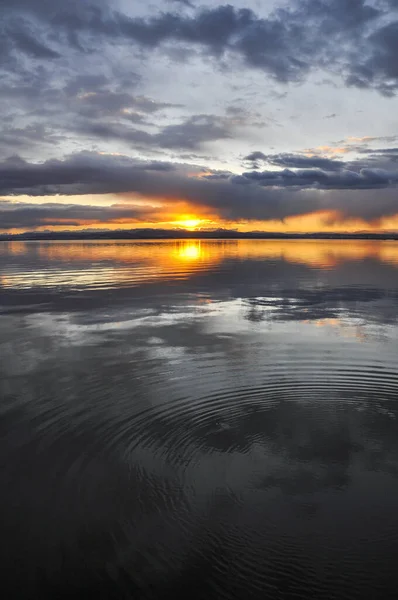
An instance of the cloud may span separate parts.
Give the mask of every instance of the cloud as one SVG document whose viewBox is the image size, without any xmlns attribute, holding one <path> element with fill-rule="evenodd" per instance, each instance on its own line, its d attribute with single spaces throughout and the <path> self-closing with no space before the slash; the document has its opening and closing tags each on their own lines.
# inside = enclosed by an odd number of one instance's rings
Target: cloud
<svg viewBox="0 0 398 600">
<path fill-rule="evenodd" d="M 224 58 L 230 54 L 238 55 L 249 67 L 264 71 L 281 83 L 302 80 L 313 68 L 335 70 L 345 66 L 347 84 L 362 87 L 374 86 L 383 93 L 392 93 L 398 84 L 396 33 L 397 24 L 393 22 L 386 23 L 380 18 L 386 15 L 386 4 L 383 9 L 362 0 L 328 0 L 308 0 L 292 3 L 290 7 L 277 10 L 266 18 L 259 17 L 252 10 L 223 5 L 210 8 L 202 7 L 191 13 L 161 12 L 150 17 L 134 17 L 115 10 L 106 2 L 64 4 L 58 0 L 52 4 L 48 2 L 20 2 L 12 3 L 7 0 L 3 6 L 6 15 L 24 15 L 23 25 L 17 22 L 11 35 L 19 42 L 20 50 L 50 58 L 59 56 L 58 51 L 49 47 L 47 29 L 43 24 L 50 24 L 54 31 L 59 31 L 57 38 L 60 44 L 65 44 L 86 51 L 95 38 L 97 43 L 134 44 L 147 50 L 158 48 L 164 43 L 183 44 L 199 47 L 215 59 Z M 174 0 L 174 4 L 181 3 L 193 8 L 189 1 Z M 26 33 L 28 19 L 32 34 Z M 391 2 L 387 9 L 392 12 L 395 7 Z"/>
<path fill-rule="evenodd" d="M 396 1 L 385 0 L 294 0 L 268 12 L 235 6 L 159 0 L 153 8 L 117 0 L 63 1 L 59 0 L 1 0 L 0 5 L 0 59 L 3 72 L 0 84 L 0 156 L 17 153 L 28 161 L 4 161 L 0 165 L 0 188 L 3 194 L 102 193 L 140 194 L 146 198 L 183 199 L 195 206 L 204 206 L 230 219 L 280 218 L 313 210 L 337 210 L 343 214 L 382 214 L 393 209 L 390 199 L 375 209 L 369 197 L 393 195 L 397 182 L 396 136 L 376 136 L 392 127 L 387 100 L 378 98 L 374 108 L 369 94 L 362 106 L 372 124 L 356 114 L 357 92 L 342 90 L 339 80 L 362 89 L 374 89 L 388 97 L 398 88 Z M 341 139 L 352 123 L 354 137 L 322 146 L 318 127 L 327 126 L 323 118 L 333 118 L 337 109 L 340 117 L 334 124 Z M 168 157 L 169 162 L 156 163 L 111 157 L 98 153 L 76 153 L 78 149 Z M 301 117 L 294 122 L 285 118 L 286 130 L 275 132 L 275 125 L 297 100 Z M 307 81 L 309 87 L 303 91 L 291 84 L 288 98 L 279 103 L 287 84 Z M 331 98 L 323 98 L 326 77 L 335 85 Z M 172 164 L 176 159 L 199 163 L 209 161 L 210 167 Z M 187 56 L 185 64 L 175 63 L 173 51 Z M 370 200 L 362 205 L 355 199 L 358 189 Z M 341 111 L 340 92 L 345 95 L 347 110 Z M 304 138 L 311 151 L 288 151 L 302 147 Z M 315 122 L 306 126 L 305 118 L 312 118 L 312 104 Z M 236 160 L 242 160 L 242 172 L 236 171 Z"/>
<path fill-rule="evenodd" d="M 28 30 L 28 26 L 19 23 L 19 26 L 9 32 L 9 37 L 17 49 L 36 59 L 57 59 L 61 57 L 61 54 L 50 48 L 46 45 L 35 39 L 34 34 Z"/>
<path fill-rule="evenodd" d="M 361 148 L 360 153 L 367 154 L 378 154 L 393 155 L 397 154 L 398 156 L 398 148 L 365 148 L 367 149 L 362 149 Z"/>
<path fill-rule="evenodd" d="M 191 8 L 194 8 L 194 4 L 192 3 L 188 0 L 166 0 L 170 3 L 176 3 L 184 5 Z"/>
<path fill-rule="evenodd" d="M 60 137 L 40 123 L 28 125 L 24 128 L 6 127 L 2 130 L 2 143 L 7 146 L 8 150 L 13 147 L 20 149 L 28 146 L 30 147 L 37 144 L 40 145 L 44 143 L 56 144 L 60 138 Z"/>
<path fill-rule="evenodd" d="M 243 162 L 245 162 L 249 163 L 251 169 L 259 169 L 262 163 L 267 161 L 267 157 L 263 152 L 259 151 L 254 151 L 249 154 L 243 158 Z"/>
<path fill-rule="evenodd" d="M 268 125 L 270 131 L 276 123 L 268 107 L 257 109 L 256 100 L 230 97 L 224 111 L 220 110 L 223 91 L 214 95 L 214 102 L 200 95 L 206 92 L 207 78 L 201 76 L 210 69 L 209 85 L 225 85 L 230 77 L 262 77 L 275 79 L 282 84 L 304 81 L 312 73 L 326 70 L 344 77 L 350 85 L 377 89 L 383 93 L 393 93 L 398 80 L 394 70 L 396 51 L 392 4 L 382 1 L 305 0 L 292 2 L 264 17 L 251 10 L 228 5 L 200 6 L 183 11 L 177 2 L 158 4 L 164 10 L 145 12 L 140 16 L 120 10 L 122 3 L 99 0 L 66 3 L 59 0 L 3 0 L 0 4 L 0 60 L 5 71 L 0 82 L 0 113 L 5 116 L 0 122 L 0 157 L 16 150 L 29 159 L 36 155 L 40 139 L 42 158 L 51 156 L 49 148 L 60 145 L 51 152 L 58 156 L 75 148 L 86 148 L 126 152 L 130 147 L 145 153 L 171 151 L 175 152 L 205 150 L 207 144 L 240 138 L 251 147 L 259 142 L 259 130 Z M 167 84 L 167 95 L 159 98 L 159 87 L 165 87 L 163 68 L 173 66 L 169 53 L 173 49 L 189 55 L 187 62 L 192 61 L 192 73 L 186 65 L 176 73 L 176 87 Z M 192 95 L 192 104 L 184 82 L 183 107 L 179 99 L 179 76 L 191 78 L 191 86 L 198 86 L 198 95 Z M 311 167 L 308 162 L 301 165 L 286 157 L 282 167 L 292 168 Z M 352 150 L 342 146 L 318 152 L 341 154 Z M 247 166 L 259 170 L 263 160 L 260 156 Z M 328 169 L 319 162 L 313 166 Z M 37 128 L 37 138 L 31 132 Z"/>
<path fill-rule="evenodd" d="M 182 122 L 174 125 L 166 125 L 157 133 L 149 133 L 141 129 L 137 129 L 115 121 L 113 122 L 99 121 L 91 122 L 86 120 L 75 124 L 75 131 L 86 136 L 98 137 L 103 140 L 116 140 L 125 142 L 130 145 L 134 146 L 138 144 L 145 146 L 150 146 L 171 149 L 183 149 L 194 150 L 199 148 L 207 142 L 223 139 L 227 139 L 232 137 L 231 119 L 227 119 L 211 115 L 193 115 Z"/>
<path fill-rule="evenodd" d="M 52 227 L 57 226 L 68 228 L 84 225 L 121 223 L 143 220 L 156 214 L 152 207 L 122 206 L 99 207 L 95 206 L 57 203 L 32 204 L 24 202 L 12 202 L 0 199 L 0 229 L 6 230 L 13 229 L 33 229 L 44 226 Z"/>
<path fill-rule="evenodd" d="M 258 160 L 266 161 L 267 159 L 267 157 L 263 152 L 259 151 L 255 151 L 246 156 L 244 158 L 245 161 L 260 161 Z"/>
<path fill-rule="evenodd" d="M 232 137 L 232 132 L 231 119 L 225 119 L 212 115 L 203 115 L 194 115 L 180 124 L 166 126 L 160 133 L 155 136 L 156 141 L 161 147 L 170 148 L 181 148 L 194 149 L 201 146 L 205 142 L 223 139 L 227 139 Z"/>
<path fill-rule="evenodd" d="M 269 186 L 309 188 L 314 187 L 318 189 L 366 189 L 382 187 L 387 187 L 398 182 L 398 171 L 387 171 L 382 169 L 372 168 L 363 168 L 358 172 L 347 169 L 339 169 L 335 167 L 333 173 L 317 168 L 295 169 L 297 170 L 286 169 L 279 171 L 247 172 L 242 174 L 241 178 L 248 181 L 255 181 L 258 185 L 265 186 Z M 307 161 L 311 164 L 311 158 Z M 299 166 L 296 161 L 295 167 Z M 328 159 L 318 159 L 322 161 Z"/>
<path fill-rule="evenodd" d="M 50 160 L 43 163 L 30 163 L 14 157 L 0 163 L 0 193 L 6 196 L 27 194 L 33 196 L 61 194 L 71 195 L 121 193 L 124 202 L 134 201 L 137 194 L 145 198 L 159 200 L 173 206 L 182 200 L 194 206 L 215 212 L 224 220 L 259 220 L 282 219 L 292 216 L 307 214 L 316 211 L 333 211 L 336 220 L 355 217 L 371 221 L 387 215 L 398 214 L 397 190 L 398 170 L 388 171 L 380 169 L 362 168 L 358 172 L 347 169 L 330 172 L 312 168 L 295 170 L 285 169 L 280 171 L 246 172 L 239 176 L 225 173 L 211 173 L 203 176 L 202 168 L 176 164 L 135 161 L 123 156 L 101 155 L 87 152 L 73 155 L 63 160 Z"/>
<path fill-rule="evenodd" d="M 337 171 L 345 167 L 346 163 L 342 161 L 318 156 L 309 156 L 285 153 L 270 155 L 266 155 L 259 151 L 255 151 L 245 157 L 244 161 L 250 162 L 254 163 L 256 168 L 258 168 L 258 163 L 263 162 L 274 166 L 298 169 L 321 169 L 327 171 Z"/>
<path fill-rule="evenodd" d="M 394 21 L 376 30 L 365 39 L 363 44 L 355 59 L 349 66 L 349 73 L 346 80 L 348 85 L 355 86 L 363 89 L 368 88 L 375 88 L 384 95 L 389 96 L 393 95 L 398 86 L 398 21 Z"/>
<path fill-rule="evenodd" d="M 135 111 L 146 114 L 151 114 L 166 108 L 172 108 L 179 105 L 161 102 L 157 102 L 150 98 L 143 96 L 137 96 L 124 92 L 118 92 L 106 90 L 91 91 L 78 93 L 76 97 L 77 111 L 83 115 L 92 118 L 99 118 L 107 115 L 122 114 L 127 115 L 129 111 Z"/>
</svg>

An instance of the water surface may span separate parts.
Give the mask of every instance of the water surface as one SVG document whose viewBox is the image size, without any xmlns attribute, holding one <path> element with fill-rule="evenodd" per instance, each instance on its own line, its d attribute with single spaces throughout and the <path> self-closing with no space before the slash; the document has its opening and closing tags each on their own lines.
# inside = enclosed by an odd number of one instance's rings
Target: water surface
<svg viewBox="0 0 398 600">
<path fill-rule="evenodd" d="M 0 519 L 2 582 L 8 598 L 140 598 L 188 597 L 194 599 L 397 598 L 398 511 L 398 243 L 366 241 L 233 241 L 0 243 Z"/>
</svg>

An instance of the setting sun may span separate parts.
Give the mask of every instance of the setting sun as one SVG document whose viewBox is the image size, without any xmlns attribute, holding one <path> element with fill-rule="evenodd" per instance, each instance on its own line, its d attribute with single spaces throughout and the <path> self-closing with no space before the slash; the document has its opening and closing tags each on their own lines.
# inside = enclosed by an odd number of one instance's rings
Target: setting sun
<svg viewBox="0 0 398 600">
<path fill-rule="evenodd" d="M 201 219 L 188 218 L 186 219 L 182 219 L 177 221 L 178 225 L 187 229 L 195 229 L 200 225 L 202 221 Z"/>
</svg>

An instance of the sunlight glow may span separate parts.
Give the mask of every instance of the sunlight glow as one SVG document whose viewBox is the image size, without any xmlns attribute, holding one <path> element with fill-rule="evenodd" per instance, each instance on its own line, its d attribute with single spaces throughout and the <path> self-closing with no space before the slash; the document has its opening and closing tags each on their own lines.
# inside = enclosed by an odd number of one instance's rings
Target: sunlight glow
<svg viewBox="0 0 398 600">
<path fill-rule="evenodd" d="M 202 222 L 202 219 L 188 218 L 187 219 L 183 219 L 179 220 L 176 222 L 178 226 L 191 230 L 193 230 L 197 228 Z"/>
</svg>

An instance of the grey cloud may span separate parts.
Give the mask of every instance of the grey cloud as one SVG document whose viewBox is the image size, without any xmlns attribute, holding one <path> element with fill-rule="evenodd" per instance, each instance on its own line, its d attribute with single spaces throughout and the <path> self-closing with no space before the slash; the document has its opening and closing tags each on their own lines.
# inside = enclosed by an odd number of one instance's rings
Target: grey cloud
<svg viewBox="0 0 398 600">
<path fill-rule="evenodd" d="M 6 127 L 1 131 L 2 143 L 9 149 L 13 147 L 19 148 L 30 147 L 37 144 L 57 144 L 62 137 L 50 130 L 40 123 L 32 124 L 22 128 L 12 127 Z"/>
<path fill-rule="evenodd" d="M 188 120 L 168 129 L 163 127 L 157 135 L 134 128 L 133 124 L 152 125 L 146 121 L 151 116 L 165 109 L 178 107 L 180 105 L 156 101 L 144 95 L 137 95 L 111 88 L 108 78 L 102 75 L 82 75 L 68 80 L 58 87 L 48 87 L 47 82 L 40 76 L 30 75 L 19 85 L 0 84 L 0 90 L 2 97 L 2 107 L 8 122 L 12 122 L 14 116 L 6 111 L 14 106 L 36 121 L 26 126 L 18 125 L 25 120 L 16 113 L 15 126 L 8 125 L 0 132 L 2 153 L 9 152 L 9 146 L 19 146 L 25 140 L 25 146 L 29 151 L 29 140 L 33 142 L 53 143 L 64 138 L 69 134 L 99 138 L 103 140 L 119 140 L 130 144 L 136 144 L 166 147 L 180 147 L 193 148 L 200 144 L 201 140 L 212 139 L 219 134 L 225 137 L 222 122 L 217 127 L 216 118 L 209 117 L 203 118 L 193 116 Z M 184 146 L 184 131 L 190 136 Z"/>
<path fill-rule="evenodd" d="M 301 4 L 297 12 L 302 18 L 311 18 L 319 21 L 322 35 L 328 35 L 337 32 L 338 34 L 344 31 L 354 32 L 374 20 L 382 14 L 381 9 L 368 3 L 367 0 L 350 0 L 350 3 L 345 0 L 307 0 Z"/>
<path fill-rule="evenodd" d="M 77 97 L 80 112 L 88 116 L 99 116 L 116 113 L 120 111 L 124 108 L 129 108 L 133 106 L 133 97 L 127 93 L 106 90 L 102 91 L 85 93 Z"/>
<path fill-rule="evenodd" d="M 22 26 L 17 27 L 9 32 L 9 37 L 18 49 L 34 58 L 41 59 L 56 59 L 61 57 L 61 54 L 50 48 L 36 39 L 26 26 L 22 25 Z"/>
<path fill-rule="evenodd" d="M 266 158 L 266 162 L 276 166 L 300 169 L 308 169 L 315 168 L 322 169 L 326 171 L 336 171 L 344 168 L 345 164 L 343 161 L 314 156 L 306 156 L 291 154 L 280 154 L 278 155 L 271 155 Z"/>
<path fill-rule="evenodd" d="M 6 126 L 0 133 L 3 154 L 8 151 L 9 144 L 14 146 L 19 144 L 22 136 L 33 141 L 32 131 L 41 132 L 36 137 L 45 143 L 52 143 L 57 139 L 62 139 L 69 134 L 125 141 L 129 143 L 149 144 L 153 146 L 159 143 L 167 147 L 167 130 L 161 139 L 128 125 L 128 123 L 146 125 L 148 116 L 167 107 L 175 106 L 168 103 L 157 102 L 143 96 L 134 96 L 125 92 L 116 92 L 103 88 L 103 80 L 88 82 L 97 91 L 91 91 L 87 83 L 83 88 L 80 81 L 73 82 L 62 89 L 45 88 L 39 78 L 26 85 L 9 87 L 0 86 L 3 97 L 3 109 L 13 106 L 8 100 L 14 101 L 17 108 L 25 110 L 33 122 L 26 126 Z M 12 122 L 12 115 L 6 113 L 8 120 Z M 15 123 L 24 122 L 17 116 Z M 201 137 L 206 137 L 203 131 Z"/>
<path fill-rule="evenodd" d="M 229 121 L 212 115 L 194 115 L 181 124 L 175 125 L 170 125 L 164 128 L 161 133 L 155 136 L 160 146 L 170 148 L 182 148 L 195 149 L 205 142 L 223 139 L 231 138 L 231 127 Z"/>
<path fill-rule="evenodd" d="M 354 0 L 348 4 L 343 0 L 332 0 L 326 3 L 320 0 L 309 0 L 301 2 L 298 9 L 280 10 L 268 19 L 260 18 L 250 9 L 236 9 L 229 5 L 221 6 L 211 9 L 202 9 L 193 16 L 188 17 L 166 13 L 148 20 L 128 19 L 119 14 L 117 20 L 119 28 L 119 35 L 123 35 L 144 45 L 154 47 L 169 39 L 202 45 L 215 54 L 222 54 L 226 51 L 234 51 L 241 55 L 245 62 L 251 66 L 267 71 L 277 79 L 285 82 L 299 79 L 316 64 L 326 63 L 334 60 L 337 49 L 330 41 L 330 35 L 335 34 L 352 36 L 356 30 L 360 33 L 367 24 L 381 15 L 381 11 L 367 4 L 362 0 Z M 103 31 L 111 35 L 116 35 L 115 27 L 109 22 L 102 25 Z"/>
<path fill-rule="evenodd" d="M 89 0 L 89 2 L 81 2 L 81 0 L 68 0 L 67 6 L 63 0 L 1 0 L 0 5 L 0 11 L 6 16 L 11 15 L 12 17 L 19 16 L 28 16 L 37 18 L 47 22 L 51 22 L 63 14 L 67 22 L 67 16 L 74 15 L 76 23 L 84 19 L 92 19 L 100 14 L 109 14 L 110 10 L 110 4 L 109 0 Z"/>
<path fill-rule="evenodd" d="M 109 15 L 109 0 L 90 0 L 90 4 L 84 3 L 77 0 L 72 0 L 67 3 L 68 7 L 65 11 L 66 4 L 60 0 L 0 0 L 0 33 L 7 42 L 9 52 L 13 46 L 21 52 L 31 57 L 39 59 L 56 59 L 66 54 L 65 42 L 74 46 L 79 50 L 83 50 L 84 45 L 80 44 L 73 27 L 68 27 L 74 22 L 92 21 L 94 16 L 99 13 Z M 55 43 L 57 49 L 51 48 L 50 40 Z M 57 24 L 58 19 L 64 25 Z M 73 20 L 69 18 L 74 15 Z"/>
<path fill-rule="evenodd" d="M 65 194 L 120 192 L 126 193 L 133 192 L 149 197 L 158 197 L 173 201 L 177 198 L 183 198 L 193 203 L 200 204 L 214 208 L 226 218 L 245 217 L 283 218 L 289 214 L 299 214 L 313 210 L 319 205 L 316 198 L 304 197 L 298 202 L 298 194 L 285 191 L 269 192 L 257 185 L 239 186 L 230 181 L 209 181 L 204 178 L 189 177 L 183 169 L 171 173 L 150 170 L 146 169 L 145 163 L 134 162 L 123 158 L 84 153 L 83 155 L 75 155 L 64 161 L 47 161 L 41 164 L 31 164 L 14 158 L 0 163 L 0 192 L 6 194 L 27 194 L 36 195 L 60 193 Z"/>
<path fill-rule="evenodd" d="M 65 86 L 64 89 L 65 93 L 69 96 L 71 95 L 75 96 L 79 94 L 79 93 L 95 91 L 103 89 L 109 82 L 108 78 L 103 74 L 80 74 L 82 75 L 77 75 L 71 78 Z"/>
<path fill-rule="evenodd" d="M 174 165 L 134 161 L 126 157 L 81 153 L 62 160 L 53 160 L 38 164 L 29 163 L 15 157 L 0 163 L 0 192 L 4 195 L 95 194 L 108 193 L 139 194 L 148 198 L 160 198 L 171 202 L 180 199 L 214 210 L 224 219 L 282 219 L 319 210 L 339 211 L 343 216 L 361 217 L 367 220 L 373 220 L 386 215 L 398 214 L 397 190 L 398 171 L 390 172 L 379 169 L 364 168 L 357 172 L 346 169 L 338 172 L 328 172 L 318 169 L 248 172 L 238 176 L 223 174 L 204 176 L 200 169 L 185 165 Z"/>
<path fill-rule="evenodd" d="M 154 213 L 153 209 L 145 207 L 124 206 L 98 207 L 94 206 L 54 203 L 34 204 L 18 202 L 12 203 L 0 199 L 0 229 L 24 228 L 33 229 L 42 226 L 55 226 L 74 227 L 82 224 L 115 223 L 125 220 L 140 220 Z"/>
<path fill-rule="evenodd" d="M 188 149 L 193 150 L 201 147 L 203 143 L 231 137 L 231 127 L 229 121 L 212 115 L 194 115 L 181 123 L 164 127 L 159 133 L 149 133 L 143 130 L 133 128 L 117 122 L 110 123 L 102 122 L 85 122 L 81 124 L 76 124 L 76 131 L 83 134 L 100 138 L 118 140 L 131 144 L 138 144 L 171 149 Z"/>
<path fill-rule="evenodd" d="M 376 141 L 381 142 L 392 142 L 397 141 L 398 137 L 397 135 L 390 135 L 388 136 L 365 136 L 361 138 L 357 138 L 353 137 L 337 141 L 332 144 L 335 146 L 340 146 L 344 145 L 347 146 L 347 140 L 354 140 L 358 143 L 365 144 Z"/>
<path fill-rule="evenodd" d="M 160 102 L 156 102 L 156 101 L 150 98 L 143 96 L 134 96 L 132 104 L 136 109 L 149 114 L 153 113 L 166 108 L 177 108 L 183 105 L 177 104 Z"/>
<path fill-rule="evenodd" d="M 361 88 L 376 88 L 383 94 L 387 96 L 393 95 L 398 86 L 398 21 L 394 21 L 380 28 L 368 36 L 365 40 L 356 58 L 349 66 L 349 73 L 347 77 L 347 84 Z"/>
<path fill-rule="evenodd" d="M 322 169 L 326 171 L 337 171 L 345 167 L 346 163 L 335 159 L 331 159 L 323 157 L 283 153 L 274 155 L 266 155 L 260 151 L 255 151 L 245 157 L 243 161 L 253 162 L 258 169 L 258 162 L 263 162 L 274 166 L 298 169 L 309 169 L 313 168 L 318 169 Z"/>
<path fill-rule="evenodd" d="M 250 181 L 255 181 L 258 185 L 265 186 L 274 186 L 308 188 L 314 187 L 318 189 L 365 189 L 383 187 L 398 183 L 398 171 L 392 172 L 380 169 L 364 168 L 358 172 L 346 169 L 332 173 L 315 168 L 307 168 L 294 171 L 287 169 L 279 172 L 273 171 L 267 171 L 259 172 L 255 171 L 245 173 L 241 176 Z"/>
<path fill-rule="evenodd" d="M 188 0 L 166 0 L 170 3 L 172 3 L 181 4 L 191 8 L 194 8 L 194 4 L 192 3 Z"/>
<path fill-rule="evenodd" d="M 56 58 L 59 45 L 72 45 L 76 50 L 93 48 L 89 45 L 133 43 L 147 50 L 157 48 L 166 42 L 198 46 L 213 57 L 225 59 L 231 53 L 237 55 L 250 67 L 262 70 L 281 82 L 300 81 L 314 68 L 346 73 L 346 84 L 362 88 L 374 87 L 387 96 L 393 94 L 398 85 L 397 56 L 397 22 L 385 22 L 395 5 L 393 1 L 381 3 L 379 7 L 364 0 L 307 0 L 291 3 L 289 7 L 275 11 L 267 18 L 261 18 L 249 9 L 238 9 L 228 5 L 197 9 L 194 13 L 163 12 L 148 18 L 134 17 L 113 10 L 107 1 L 63 3 L 59 0 L 54 2 L 20 1 L 12 3 L 8 0 L 2 4 L 6 9 L 5 15 L 21 14 L 36 24 L 37 34 L 27 36 L 25 23 L 22 29 L 13 33 L 22 50 L 47 58 Z M 40 27 L 43 23 L 51 26 L 57 45 L 56 50 L 49 47 L 46 27 Z M 178 0 L 180 4 L 192 5 L 189 1 Z"/>
<path fill-rule="evenodd" d="M 263 152 L 259 151 L 256 151 L 252 152 L 243 158 L 243 161 L 246 162 L 250 163 L 250 167 L 253 169 L 259 169 L 262 162 L 265 162 L 267 159 L 267 157 Z"/>
<path fill-rule="evenodd" d="M 157 102 L 153 99 L 142 96 L 135 96 L 126 92 L 118 92 L 106 89 L 95 91 L 91 91 L 84 93 L 78 94 L 76 98 L 76 110 L 81 114 L 87 117 L 94 118 L 99 118 L 104 116 L 117 114 L 123 111 L 137 111 L 138 113 L 151 114 L 164 109 L 169 108 L 178 107 L 179 105 L 161 102 Z M 128 113 L 122 115 L 128 119 Z"/>
<path fill-rule="evenodd" d="M 267 156 L 263 153 L 260 151 L 255 151 L 244 157 L 245 162 L 246 161 L 256 161 L 260 160 L 265 161 L 267 160 Z"/>
<path fill-rule="evenodd" d="M 327 44 L 329 53 L 328 34 L 344 31 L 350 35 L 380 15 L 380 11 L 368 5 L 362 0 L 353 0 L 348 4 L 342 0 L 332 0 L 327 3 L 317 0 L 307 0 L 300 3 L 299 9 L 281 10 L 268 18 L 259 18 L 251 9 L 237 9 L 230 5 L 218 6 L 214 8 L 201 8 L 193 16 L 171 13 L 162 13 L 149 19 L 129 17 L 121 12 L 111 12 L 104 6 L 80 5 L 71 7 L 56 3 L 49 12 L 51 25 L 74 36 L 92 34 L 115 40 L 128 40 L 149 48 L 154 48 L 167 41 L 178 41 L 202 46 L 215 55 L 221 55 L 228 51 L 240 54 L 245 62 L 253 67 L 264 70 L 283 82 L 300 79 L 315 64 L 317 55 L 321 61 Z M 38 3 L 33 2 L 30 12 L 44 18 L 46 13 L 38 10 Z M 19 3 L 19 8 L 29 11 L 28 3 Z M 313 30 L 320 33 L 314 39 Z"/>
<path fill-rule="evenodd" d="M 363 149 L 360 149 L 359 152 L 363 154 L 398 154 L 398 148 L 367 148 Z"/>
</svg>

